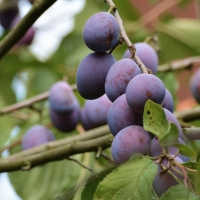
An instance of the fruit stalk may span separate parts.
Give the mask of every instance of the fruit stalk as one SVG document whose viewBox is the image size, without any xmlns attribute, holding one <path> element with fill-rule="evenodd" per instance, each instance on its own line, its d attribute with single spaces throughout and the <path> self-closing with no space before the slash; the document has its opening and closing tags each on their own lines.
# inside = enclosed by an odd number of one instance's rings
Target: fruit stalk
<svg viewBox="0 0 200 200">
<path fill-rule="evenodd" d="M 141 69 L 143 73 L 148 73 L 148 71 L 146 67 L 142 62 L 139 57 L 135 54 L 136 50 L 136 49 L 132 43 L 129 39 L 124 28 L 123 22 L 121 18 L 117 9 L 117 8 L 112 0 L 106 0 L 106 2 L 114 12 L 114 15 L 118 22 L 120 30 L 121 37 L 125 40 L 124 41 L 129 49 L 131 54 L 131 59 L 132 57 Z"/>
</svg>

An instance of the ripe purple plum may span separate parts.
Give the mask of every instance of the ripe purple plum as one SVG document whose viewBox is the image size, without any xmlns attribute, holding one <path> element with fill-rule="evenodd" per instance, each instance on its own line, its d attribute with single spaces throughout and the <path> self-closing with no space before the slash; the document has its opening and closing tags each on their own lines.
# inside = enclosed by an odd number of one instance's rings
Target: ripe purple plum
<svg viewBox="0 0 200 200">
<path fill-rule="evenodd" d="M 58 113 L 50 107 L 50 117 L 52 121 L 52 122 L 57 129 L 63 132 L 70 132 L 74 130 L 80 119 L 80 109 L 78 105 L 71 113 Z"/>
<path fill-rule="evenodd" d="M 100 12 L 91 16 L 86 22 L 84 26 L 83 33 L 83 38 L 87 47 L 96 52 L 104 52 L 113 48 L 116 44 L 118 40 L 119 34 L 119 26 L 117 21 L 114 16 L 107 12 Z"/>
<path fill-rule="evenodd" d="M 143 128 L 143 127 L 135 125 L 131 125 L 133 126 L 129 126 L 123 129 L 115 136 L 113 141 L 111 147 L 112 156 L 114 161 L 117 165 L 125 161 L 129 160 L 130 156 L 134 153 L 140 153 L 146 155 L 150 149 L 151 139 L 148 132 L 146 132 Z"/>
<path fill-rule="evenodd" d="M 41 125 L 35 125 L 28 130 L 23 137 L 22 142 L 22 149 L 24 150 L 35 147 L 36 146 L 49 142 L 55 140 L 55 139 L 51 131 L 45 127 Z"/>
<path fill-rule="evenodd" d="M 190 88 L 193 96 L 199 104 L 200 102 L 200 68 L 199 68 L 196 73 L 192 76 L 190 83 Z"/>
<path fill-rule="evenodd" d="M 182 129 L 179 122 L 178 121 L 174 114 L 169 111 L 168 109 L 163 108 L 164 111 L 166 116 L 166 119 L 170 122 L 174 123 L 177 127 L 179 132 L 179 136 L 177 137 L 181 137 L 179 138 L 184 139 Z"/>
<path fill-rule="evenodd" d="M 174 111 L 174 103 L 173 98 L 170 92 L 166 89 L 166 91 L 164 99 L 161 104 L 163 108 L 165 108 L 169 110 L 169 111 L 173 113 Z"/>
<path fill-rule="evenodd" d="M 80 120 L 84 129 L 87 130 L 89 130 L 95 128 L 95 126 L 91 122 L 88 116 L 87 111 L 87 110 L 83 108 L 81 111 L 80 116 Z"/>
<path fill-rule="evenodd" d="M 100 97 L 104 94 L 105 94 L 105 87 L 104 89 L 106 76 L 111 66 L 115 63 L 115 59 L 112 55 L 105 52 L 103 53 L 92 53 L 85 57 L 81 62 L 78 67 L 76 78 L 78 91 L 83 98 L 91 100 L 92 99 L 96 99 Z"/>
<path fill-rule="evenodd" d="M 155 50 L 148 44 L 143 42 L 138 42 L 140 43 L 135 43 L 134 45 L 136 49 L 136 53 L 138 57 L 139 57 L 146 67 L 152 70 L 153 74 L 155 74 L 157 70 L 158 64 L 158 56 Z M 127 49 L 123 57 L 126 58 L 130 58 L 131 55 L 129 49 Z"/>
<path fill-rule="evenodd" d="M 151 142 L 150 152 L 149 150 L 149 152 L 150 156 L 154 157 L 158 156 L 162 153 L 162 149 L 157 139 L 156 140 L 155 136 Z M 173 146 L 169 146 L 168 149 L 169 153 L 173 155 L 175 155 L 178 151 L 178 149 L 177 148 Z M 185 162 L 189 161 L 189 157 L 184 156 L 180 154 L 178 154 L 179 159 L 180 158 Z M 185 142 L 180 138 L 178 138 L 179 143 L 181 144 L 185 144 Z"/>
<path fill-rule="evenodd" d="M 127 103 L 125 94 L 123 94 L 116 99 L 110 107 L 109 111 L 108 112 L 107 120 L 109 127 L 110 130 L 113 135 L 116 136 L 119 131 L 127 127 L 127 126 L 136 125 L 142 126 L 143 122 L 143 116 L 140 114 L 135 113 L 128 105 Z"/>
<path fill-rule="evenodd" d="M 93 100 L 86 100 L 84 107 L 82 110 L 81 119 L 84 129 L 87 130 L 101 126 L 107 124 L 107 117 L 108 111 L 112 103 L 105 94 L 104 95 L 97 99 Z"/>
<path fill-rule="evenodd" d="M 149 99 L 159 104 L 163 101 L 165 94 L 165 86 L 163 82 L 157 77 L 155 75 L 149 74 L 140 74 L 132 78 L 127 87 L 126 92 L 126 96 L 127 102 L 131 109 L 135 112 L 141 114 L 143 113 L 144 107 L 147 100 Z"/>
<path fill-rule="evenodd" d="M 10 27 L 12 23 L 12 22 L 17 15 L 18 15 L 19 11 L 18 7 L 13 5 L 13 6 L 7 9 L 3 10 L 0 11 L 0 23 L 4 29 L 10 29 Z"/>
<path fill-rule="evenodd" d="M 126 91 L 127 86 L 131 79 L 137 75 L 142 73 L 141 70 L 137 64 L 132 60 L 127 58 L 128 59 L 123 59 L 116 62 L 112 65 L 106 77 L 105 86 L 105 91 L 108 97 L 112 102 L 121 95 L 125 93 Z"/>
<path fill-rule="evenodd" d="M 56 83 L 51 87 L 49 95 L 49 99 L 50 107 L 58 113 L 66 113 L 64 114 L 70 113 L 77 107 L 78 103 L 78 102 L 75 96 L 71 87 L 67 82 L 63 81 L 60 81 Z"/>
<path fill-rule="evenodd" d="M 158 169 L 158 171 L 155 178 L 153 183 L 153 187 L 155 191 L 159 197 L 164 193 L 171 187 L 178 184 L 177 180 L 167 171 L 160 177 L 160 172 L 164 171 L 163 170 L 162 167 L 158 164 L 157 163 Z M 183 179 L 183 176 L 178 173 L 170 166 L 169 171 L 179 178 L 179 179 Z M 175 157 L 175 161 L 181 164 L 182 163 L 183 163 L 182 159 L 178 158 L 180 157 Z M 162 162 L 162 163 L 166 168 L 167 166 L 168 160 L 166 159 L 165 158 Z M 176 167 L 175 168 L 180 171 L 180 169 Z"/>
</svg>

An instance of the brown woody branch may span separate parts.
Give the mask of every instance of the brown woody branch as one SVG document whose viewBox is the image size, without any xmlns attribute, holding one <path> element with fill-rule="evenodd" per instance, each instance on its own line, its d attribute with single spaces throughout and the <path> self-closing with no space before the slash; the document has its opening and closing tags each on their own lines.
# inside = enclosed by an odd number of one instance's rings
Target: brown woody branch
<svg viewBox="0 0 200 200">
<path fill-rule="evenodd" d="M 158 72 L 162 72 L 173 71 L 182 70 L 191 68 L 194 64 L 199 63 L 200 66 L 200 56 L 195 56 L 197 57 L 191 57 L 175 61 L 172 61 L 172 62 L 161 65 L 158 68 Z"/>
<path fill-rule="evenodd" d="M 70 156 L 81 153 L 90 152 L 96 152 L 100 146 L 103 150 L 111 146 L 111 143 L 113 138 L 114 137 L 110 134 L 107 135 L 103 135 L 103 136 L 92 139 L 84 140 L 79 140 L 64 144 L 60 146 L 53 147 L 53 148 L 49 146 L 49 148 L 48 148 L 43 151 L 36 153 L 32 154 L 32 153 L 26 155 L 23 150 L 22 152 L 17 154 L 17 156 L 13 155 L 6 158 L 4 158 L 0 159 L 0 172 L 8 172 L 18 170 L 28 170 L 36 166 L 44 164 L 49 162 L 61 160 L 66 159 Z M 40 150 L 40 146 L 36 147 L 34 148 L 36 149 Z"/>
<path fill-rule="evenodd" d="M 131 59 L 132 57 L 141 69 L 143 73 L 148 73 L 148 71 L 146 67 L 142 62 L 139 57 L 135 54 L 136 50 L 135 47 L 129 39 L 124 28 L 123 22 L 121 18 L 117 9 L 117 8 L 112 0 L 105 0 L 106 2 L 114 12 L 114 15 L 118 22 L 120 30 L 121 37 L 125 40 L 124 41 L 128 47 L 130 51 L 131 55 Z"/>
</svg>

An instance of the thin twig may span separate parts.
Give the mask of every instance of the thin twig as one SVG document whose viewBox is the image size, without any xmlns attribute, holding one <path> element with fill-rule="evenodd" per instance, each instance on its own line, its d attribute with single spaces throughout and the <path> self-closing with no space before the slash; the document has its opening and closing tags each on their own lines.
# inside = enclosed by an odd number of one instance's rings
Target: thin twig
<svg viewBox="0 0 200 200">
<path fill-rule="evenodd" d="M 4 108 L 1 110 L 0 111 L 0 116 L 6 114 L 10 113 L 14 111 L 25 107 L 29 107 L 33 105 L 35 103 L 45 100 L 49 97 L 49 93 L 48 91 L 43 93 L 28 99 L 23 101 L 9 106 Z M 76 85 L 74 84 L 72 85 L 71 86 L 74 91 L 76 89 Z"/>
<path fill-rule="evenodd" d="M 114 161 L 103 151 L 102 150 L 101 156 L 107 160 L 112 163 L 114 163 Z"/>
<path fill-rule="evenodd" d="M 191 68 L 194 64 L 199 63 L 200 63 L 200 56 L 195 56 L 197 57 L 191 57 L 179 60 L 173 61 L 172 62 L 161 65 L 158 68 L 158 72 L 163 72 L 172 71 L 183 70 Z"/>
<path fill-rule="evenodd" d="M 119 36 L 121 37 L 119 38 L 117 43 L 109 52 L 109 54 L 113 54 L 112 53 L 115 49 L 116 47 L 122 44 L 124 40 L 123 37 Z"/>
<path fill-rule="evenodd" d="M 132 57 L 141 69 L 142 72 L 144 73 L 148 73 L 148 70 L 147 69 L 140 59 L 135 53 L 136 51 L 135 47 L 129 39 L 124 28 L 123 22 L 120 16 L 116 6 L 115 5 L 112 0 L 105 0 L 110 7 L 112 10 L 113 8 L 115 18 L 117 19 L 119 26 L 121 36 L 124 40 L 124 41 L 129 49 L 131 54 L 131 59 Z"/>
<path fill-rule="evenodd" d="M 187 122 L 200 119 L 200 106 L 199 106 L 183 111 L 176 112 L 174 113 L 175 115 L 178 119 L 182 119 L 183 121 Z"/>
<path fill-rule="evenodd" d="M 185 167 L 186 170 L 190 172 L 195 173 L 197 172 L 197 170 L 191 169 L 187 167 Z"/>
<path fill-rule="evenodd" d="M 84 134 L 85 132 L 85 130 L 81 124 L 79 124 L 76 126 L 76 130 L 81 134 Z"/>
<path fill-rule="evenodd" d="M 182 130 L 184 134 L 185 135 L 191 140 L 195 140 L 200 139 L 200 127 L 195 127 L 197 128 L 183 128 Z"/>
<path fill-rule="evenodd" d="M 93 172 L 93 169 L 89 167 L 84 165 L 84 164 L 80 162 L 76 159 L 69 157 L 67 159 L 75 162 L 84 168 L 92 172 Z"/>
<path fill-rule="evenodd" d="M 5 150 L 10 150 L 15 147 L 21 144 L 21 139 L 17 139 L 19 140 L 16 140 L 5 146 L 1 148 L 0 149 L 0 154 Z"/>
<path fill-rule="evenodd" d="M 99 158 L 102 153 L 103 150 L 102 147 L 98 147 L 98 149 L 95 157 L 96 159 Z"/>
</svg>

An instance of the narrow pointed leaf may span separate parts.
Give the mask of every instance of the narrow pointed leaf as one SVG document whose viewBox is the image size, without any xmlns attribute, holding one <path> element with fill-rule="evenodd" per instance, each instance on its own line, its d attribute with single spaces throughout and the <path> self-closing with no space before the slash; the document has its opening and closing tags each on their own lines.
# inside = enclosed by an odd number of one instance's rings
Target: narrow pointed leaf
<svg viewBox="0 0 200 200">
<path fill-rule="evenodd" d="M 186 145 L 182 144 L 178 143 L 180 144 L 175 144 L 171 145 L 174 146 L 178 148 L 180 153 L 181 154 L 186 156 L 191 157 L 196 155 L 195 151 L 188 146 Z"/>
</svg>

